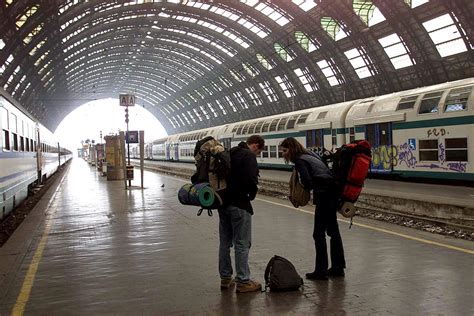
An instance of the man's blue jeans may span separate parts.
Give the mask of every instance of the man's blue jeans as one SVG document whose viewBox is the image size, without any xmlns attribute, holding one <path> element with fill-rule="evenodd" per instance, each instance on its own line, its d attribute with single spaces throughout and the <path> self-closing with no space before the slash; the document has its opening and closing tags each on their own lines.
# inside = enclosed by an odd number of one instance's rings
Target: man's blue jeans
<svg viewBox="0 0 474 316">
<path fill-rule="evenodd" d="M 230 249 L 234 244 L 235 258 L 236 279 L 237 283 L 244 283 L 250 281 L 250 271 L 248 263 L 248 256 L 251 245 L 251 214 L 245 210 L 231 205 L 219 210 L 219 234 L 220 238 L 219 255 L 219 272 L 221 278 L 227 278 L 232 276 L 233 272 L 230 254 Z"/>
</svg>

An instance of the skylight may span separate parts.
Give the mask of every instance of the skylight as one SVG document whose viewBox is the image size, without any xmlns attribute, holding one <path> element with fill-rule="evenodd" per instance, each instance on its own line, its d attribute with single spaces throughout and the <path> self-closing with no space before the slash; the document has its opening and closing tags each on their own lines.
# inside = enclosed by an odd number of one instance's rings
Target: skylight
<svg viewBox="0 0 474 316">
<path fill-rule="evenodd" d="M 311 52 L 319 48 L 319 42 L 317 47 L 312 41 L 311 41 L 307 35 L 300 31 L 296 31 L 298 32 L 295 32 L 295 38 L 296 40 L 305 51 L 310 52 Z"/>
<path fill-rule="evenodd" d="M 353 67 L 357 74 L 360 79 L 366 78 L 367 77 L 372 76 L 372 74 L 370 70 L 367 66 L 366 58 L 367 60 L 368 58 L 367 54 L 362 57 L 363 53 L 360 49 L 356 48 L 352 49 L 344 52 L 344 53 Z"/>
<path fill-rule="evenodd" d="M 409 5 L 412 8 L 414 8 L 423 4 L 429 2 L 429 0 L 405 0 L 405 4 L 406 2 L 408 6 Z"/>
<path fill-rule="evenodd" d="M 395 33 L 387 36 L 379 39 L 378 40 L 384 49 L 390 60 L 395 69 L 398 69 L 414 65 L 414 60 L 411 59 L 408 53 L 407 47 L 402 42 L 401 38 Z"/>
<path fill-rule="evenodd" d="M 347 33 L 342 29 L 337 21 L 330 17 L 322 17 L 321 20 L 321 25 L 324 30 L 330 35 L 330 37 L 337 41 L 343 38 L 347 37 Z"/>
<path fill-rule="evenodd" d="M 330 85 L 333 86 L 340 84 L 335 75 L 335 74 L 326 60 L 322 60 L 318 62 L 317 63 L 323 73 L 327 79 Z"/>
<path fill-rule="evenodd" d="M 256 54 L 257 60 L 261 63 L 263 67 L 269 70 L 273 68 L 273 65 L 261 54 Z"/>
<path fill-rule="evenodd" d="M 301 9 L 306 12 L 313 8 L 317 6 L 317 4 L 313 1 L 315 0 L 293 0 L 291 1 L 300 7 L 300 9 Z"/>
<path fill-rule="evenodd" d="M 353 8 L 356 14 L 361 18 L 364 23 L 370 27 L 385 20 L 384 16 L 382 15 L 380 11 L 372 2 L 368 0 L 353 0 Z"/>
<path fill-rule="evenodd" d="M 444 57 L 467 51 L 465 43 L 459 31 L 458 27 L 453 20 L 450 14 L 448 13 L 428 21 L 422 23 L 436 47 L 441 57 Z"/>
<path fill-rule="evenodd" d="M 288 52 L 281 44 L 277 43 L 275 43 L 274 46 L 274 48 L 277 53 L 284 61 L 288 62 L 292 60 L 293 60 L 293 58 Z"/>
<path fill-rule="evenodd" d="M 291 84 L 286 76 L 287 75 L 283 75 L 283 78 L 279 76 L 276 76 L 275 79 L 278 83 L 283 91 L 287 98 L 291 97 L 295 94 L 293 86 Z"/>
<path fill-rule="evenodd" d="M 312 87 L 314 86 L 310 83 L 312 82 L 314 83 L 315 81 L 313 77 L 311 75 L 307 68 L 303 69 L 305 70 L 304 72 L 299 68 L 294 69 L 294 71 L 297 76 L 307 92 L 311 92 L 318 89 L 316 88 L 318 87 Z"/>
<path fill-rule="evenodd" d="M 266 3 L 260 2 L 259 4 L 255 6 L 255 9 L 259 11 L 271 19 L 279 25 L 282 26 L 286 25 L 290 21 L 288 19 L 275 9 L 267 4 Z"/>
</svg>

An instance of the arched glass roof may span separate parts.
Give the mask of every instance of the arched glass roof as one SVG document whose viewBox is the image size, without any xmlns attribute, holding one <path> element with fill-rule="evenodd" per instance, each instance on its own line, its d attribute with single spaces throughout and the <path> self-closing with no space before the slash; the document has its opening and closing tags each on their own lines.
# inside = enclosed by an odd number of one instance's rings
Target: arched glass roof
<svg viewBox="0 0 474 316">
<path fill-rule="evenodd" d="M 474 76 L 472 15 L 474 2 L 469 0 L 447 1 L 411 0 L 348 0 L 342 1 L 320 0 L 264 1 L 257 0 L 219 1 L 158 0 L 92 1 L 83 0 L 54 1 L 7 0 L 0 3 L 0 85 L 46 126 L 54 130 L 63 118 L 75 108 L 90 100 L 115 97 L 124 92 L 137 95 L 137 102 L 157 116 L 169 133 L 191 130 L 256 117 L 312 107 Z"/>
</svg>

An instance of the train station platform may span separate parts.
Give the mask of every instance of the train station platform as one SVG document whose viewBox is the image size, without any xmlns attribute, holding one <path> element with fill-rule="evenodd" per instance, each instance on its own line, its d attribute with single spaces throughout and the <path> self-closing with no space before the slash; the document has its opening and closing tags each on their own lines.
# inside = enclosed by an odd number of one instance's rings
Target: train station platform
<svg viewBox="0 0 474 316">
<path fill-rule="evenodd" d="M 376 179 L 366 179 L 362 193 L 370 195 L 404 199 L 409 199 L 414 201 L 427 202 L 469 208 L 474 208 L 474 187 L 456 186 L 423 183 L 400 181 Z M 162 167 L 179 170 L 195 170 L 195 165 L 191 163 L 179 162 L 159 161 L 145 160 L 145 166 L 151 169 Z M 291 173 L 284 170 L 278 170 L 260 169 L 260 179 L 277 182 L 288 183 Z M 135 158 L 135 164 L 139 165 L 139 160 Z"/>
<path fill-rule="evenodd" d="M 46 194 L 11 238 L 0 250 L 0 315 L 18 314 L 43 315 L 49 314 L 184 315 L 262 315 L 277 314 L 292 315 L 393 314 L 404 315 L 423 314 L 472 315 L 474 311 L 473 290 L 474 243 L 361 218 L 349 230 L 347 221 L 341 218 L 339 222 L 345 249 L 347 265 L 345 278 L 316 281 L 305 280 L 304 288 L 298 291 L 281 293 L 261 292 L 239 294 L 233 289 L 220 291 L 217 267 L 218 241 L 218 216 L 196 215 L 197 208 L 179 205 L 177 191 L 184 181 L 180 178 L 145 171 L 145 188 L 124 189 L 124 181 L 108 181 L 82 160 L 76 158 L 56 187 Z M 294 209 L 286 201 L 258 195 L 254 205 L 252 247 L 249 258 L 252 277 L 261 282 L 267 262 L 275 253 L 288 258 L 302 276 L 312 270 L 314 262 L 314 246 L 312 238 L 313 208 Z"/>
</svg>

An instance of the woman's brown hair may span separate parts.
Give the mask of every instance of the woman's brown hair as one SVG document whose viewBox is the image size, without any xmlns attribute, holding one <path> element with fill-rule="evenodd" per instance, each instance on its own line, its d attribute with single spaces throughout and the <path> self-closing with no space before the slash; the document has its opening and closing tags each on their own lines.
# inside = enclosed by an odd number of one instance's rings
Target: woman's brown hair
<svg viewBox="0 0 474 316">
<path fill-rule="evenodd" d="M 280 146 L 285 148 L 289 150 L 289 157 L 285 158 L 285 162 L 295 162 L 296 158 L 303 154 L 307 152 L 303 145 L 294 138 L 292 137 L 288 137 L 281 142 Z"/>
</svg>

